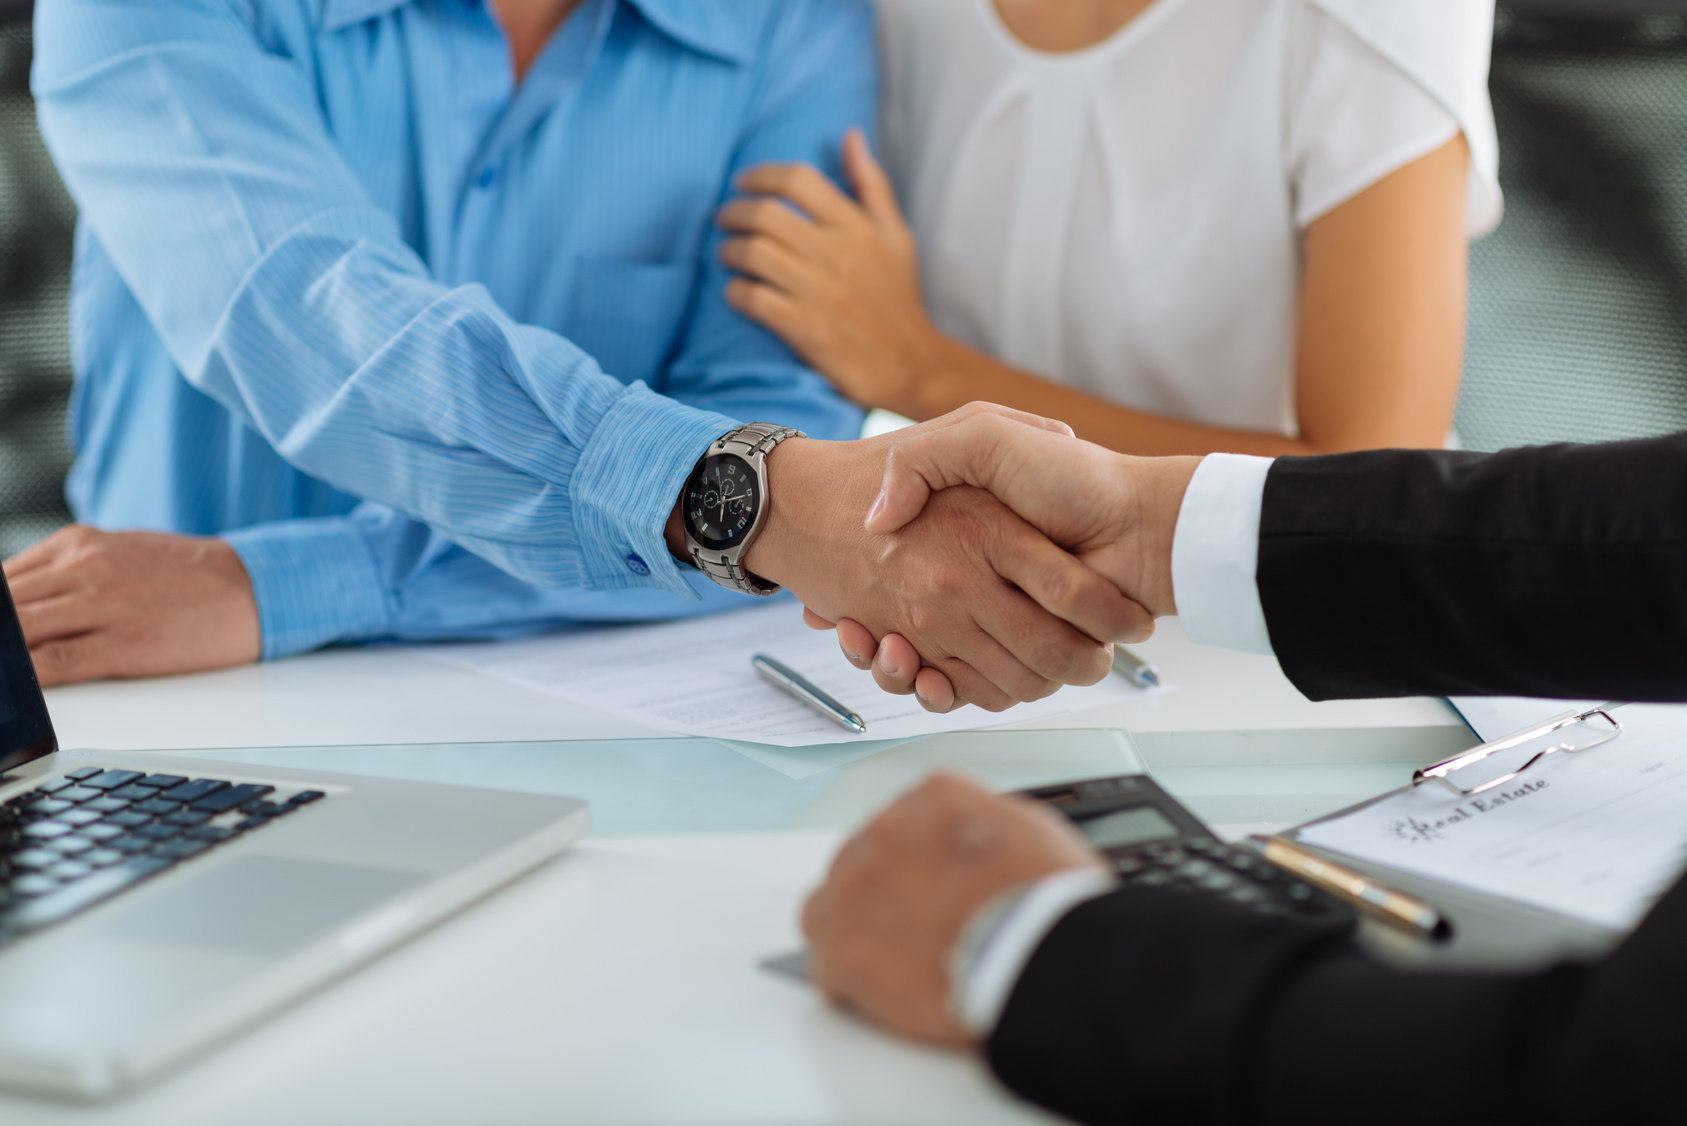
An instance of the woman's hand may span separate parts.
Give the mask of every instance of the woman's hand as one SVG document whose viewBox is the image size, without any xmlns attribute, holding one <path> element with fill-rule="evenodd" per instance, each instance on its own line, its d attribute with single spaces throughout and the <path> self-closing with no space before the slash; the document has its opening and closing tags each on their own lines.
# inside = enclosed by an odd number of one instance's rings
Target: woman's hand
<svg viewBox="0 0 1687 1126">
<path fill-rule="evenodd" d="M 869 408 L 882 407 L 919 419 L 932 356 L 944 341 L 926 315 L 921 296 L 915 240 L 901 214 L 887 175 L 873 157 L 860 130 L 851 130 L 843 144 L 844 168 L 858 200 L 851 200 L 814 168 L 798 164 L 766 164 L 739 176 L 737 187 L 747 194 L 720 209 L 719 224 L 735 234 L 720 248 L 721 261 L 744 276 L 730 281 L 725 294 L 730 305 L 775 333 L 851 400 Z"/>
</svg>

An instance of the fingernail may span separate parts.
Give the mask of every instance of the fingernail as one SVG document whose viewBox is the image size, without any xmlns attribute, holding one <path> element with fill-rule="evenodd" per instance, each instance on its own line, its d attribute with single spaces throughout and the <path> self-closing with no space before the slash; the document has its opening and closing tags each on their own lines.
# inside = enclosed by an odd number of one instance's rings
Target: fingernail
<svg viewBox="0 0 1687 1126">
<path fill-rule="evenodd" d="M 867 522 L 871 522 L 884 508 L 887 500 L 885 491 L 881 490 L 877 496 L 867 516 Z"/>
<path fill-rule="evenodd" d="M 881 653 L 879 660 L 881 669 L 888 675 L 893 677 L 899 675 L 900 671 L 899 667 L 893 663 L 891 659 L 887 653 Z"/>
<path fill-rule="evenodd" d="M 840 648 L 846 657 L 853 663 L 857 664 L 861 663 L 863 659 L 861 655 L 842 643 L 840 641 Z"/>
<path fill-rule="evenodd" d="M 922 706 L 929 709 L 931 702 L 927 696 L 916 683 L 914 692 L 918 700 Z"/>
</svg>

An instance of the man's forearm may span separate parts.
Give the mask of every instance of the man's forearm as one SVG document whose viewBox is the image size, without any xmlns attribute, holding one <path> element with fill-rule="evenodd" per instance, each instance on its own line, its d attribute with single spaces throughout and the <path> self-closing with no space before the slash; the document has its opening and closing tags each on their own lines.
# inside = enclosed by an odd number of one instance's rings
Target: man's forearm
<svg viewBox="0 0 1687 1126">
<path fill-rule="evenodd" d="M 235 9 L 167 0 L 140 7 L 61 0 L 38 13 L 34 81 L 44 134 L 85 220 L 185 377 L 248 424 L 294 466 L 355 495 L 380 501 L 427 523 L 511 573 L 541 585 L 610 589 L 657 586 L 688 592 L 656 536 L 674 478 L 690 467 L 669 460 L 671 449 L 699 446 L 732 420 L 687 408 L 611 377 L 562 336 L 514 321 L 482 287 L 442 285 L 404 239 L 398 221 L 375 203 L 324 127 L 316 92 L 286 45 L 272 48 Z M 642 575 L 627 557 L 647 559 Z"/>
</svg>

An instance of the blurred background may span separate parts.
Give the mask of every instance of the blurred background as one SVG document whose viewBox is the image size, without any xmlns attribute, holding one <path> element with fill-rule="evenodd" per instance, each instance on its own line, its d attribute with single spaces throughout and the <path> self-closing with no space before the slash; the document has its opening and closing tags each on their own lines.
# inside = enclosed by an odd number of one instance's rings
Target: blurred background
<svg viewBox="0 0 1687 1126">
<path fill-rule="evenodd" d="M 68 326 L 68 296 L 75 208 L 58 179 L 38 133 L 27 81 L 31 54 L 29 23 L 30 3 L 0 2 L 0 556 L 9 556 L 69 520 L 61 488 L 71 458 L 66 432 L 66 413 L 71 377 Z"/>
<path fill-rule="evenodd" d="M 1499 230 L 1472 247 L 1469 342 L 1457 423 L 1463 445 L 1477 450 L 1556 440 L 1592 441 L 1687 429 L 1687 0 L 1510 0 L 1498 9 L 1492 84 L 1508 210 Z M 75 212 L 39 139 L 28 89 L 29 0 L 0 0 L 0 557 L 13 554 L 68 520 L 61 487 L 70 459 L 66 425 L 70 372 L 67 300 Z"/>
</svg>

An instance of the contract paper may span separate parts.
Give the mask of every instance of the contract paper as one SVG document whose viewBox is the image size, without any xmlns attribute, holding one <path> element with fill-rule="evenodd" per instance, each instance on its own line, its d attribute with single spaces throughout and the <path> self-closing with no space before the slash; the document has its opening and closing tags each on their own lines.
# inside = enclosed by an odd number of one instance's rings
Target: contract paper
<svg viewBox="0 0 1687 1126">
<path fill-rule="evenodd" d="M 1540 722 L 1573 711 L 1577 712 L 1603 704 L 1602 700 L 1572 700 L 1518 697 L 1450 697 L 1449 702 L 1482 741 L 1493 741 Z"/>
<path fill-rule="evenodd" d="M 784 600 L 732 613 L 668 623 L 597 628 L 504 642 L 417 647 L 417 655 L 474 671 L 645 724 L 683 734 L 790 747 L 917 738 L 940 733 L 1033 720 L 1142 695 L 1142 691 L 1113 673 L 1093 687 L 1064 689 L 1045 700 L 1022 704 L 1000 715 L 970 705 L 942 716 L 926 712 L 913 697 L 882 693 L 868 673 L 851 667 L 839 653 L 835 633 L 806 628 L 797 603 Z M 867 734 L 853 734 L 761 678 L 749 664 L 755 653 L 764 653 L 786 664 L 864 718 Z"/>
<path fill-rule="evenodd" d="M 1462 798 L 1434 781 L 1397 794 L 1336 819 L 1307 826 L 1297 835 L 1306 843 L 1516 900 L 1622 931 L 1634 925 L 1687 866 L 1687 707 L 1629 704 L 1612 713 L 1626 728 L 1616 740 L 1575 754 L 1557 754 L 1542 760 L 1515 780 L 1480 795 Z M 1515 757 L 1503 767 L 1487 767 L 1490 778 L 1521 764 Z M 1574 727 L 1553 737 L 1553 741 L 1577 741 Z M 1567 710 L 1548 703 L 1547 716 Z"/>
</svg>

